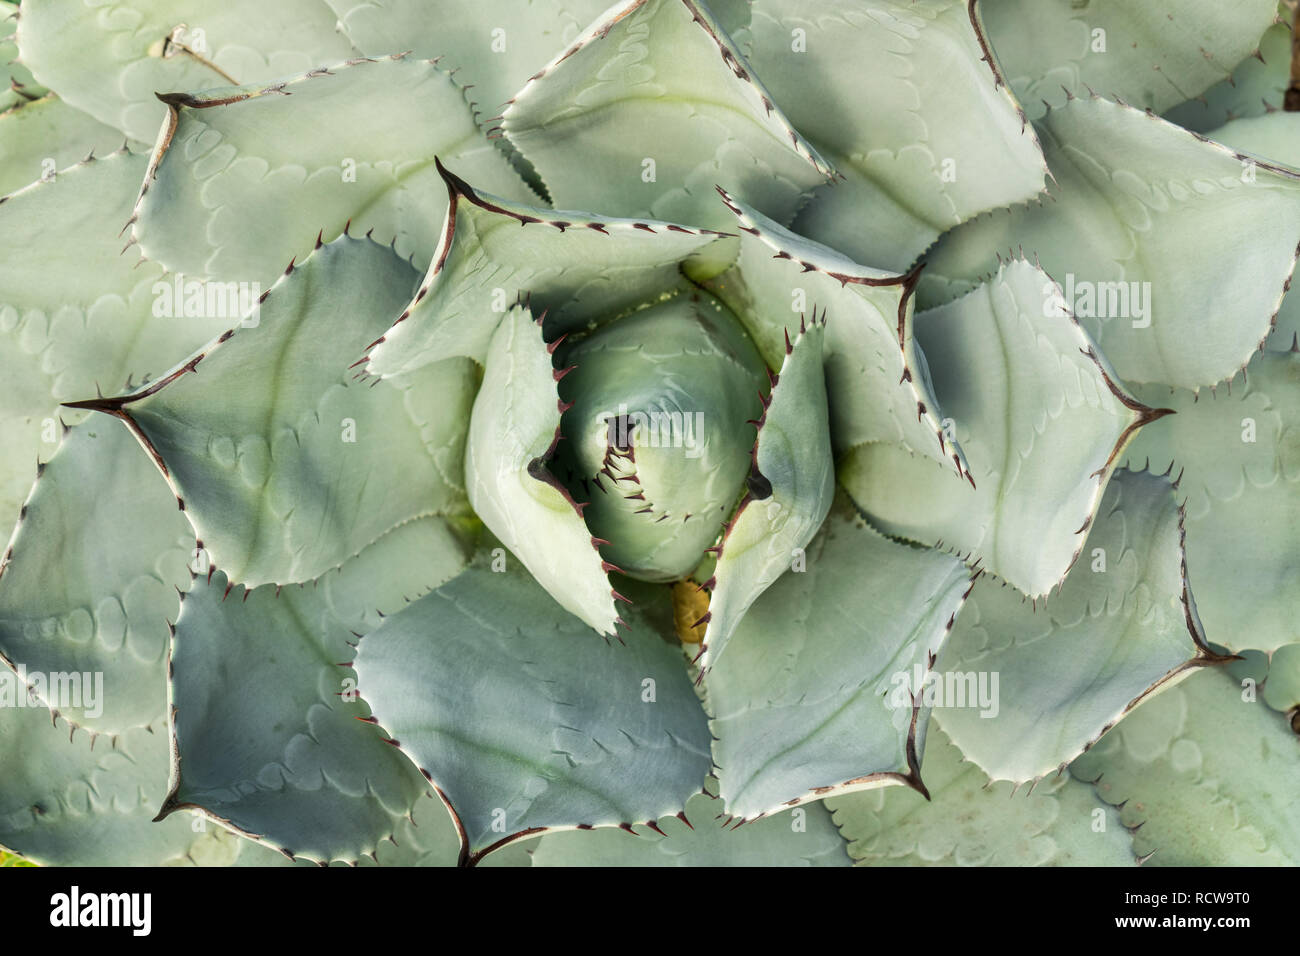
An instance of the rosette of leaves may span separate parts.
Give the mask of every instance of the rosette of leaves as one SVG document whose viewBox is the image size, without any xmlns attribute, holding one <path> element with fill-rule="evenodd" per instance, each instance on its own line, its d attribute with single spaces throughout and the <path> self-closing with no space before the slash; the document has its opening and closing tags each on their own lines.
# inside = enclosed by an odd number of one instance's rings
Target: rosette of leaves
<svg viewBox="0 0 1300 956">
<path fill-rule="evenodd" d="M 410 0 L 99 4 L 26 0 L 6 24 L 12 91 L 0 120 L 4 467 L 0 519 L 14 529 L 0 566 L 0 845 L 41 863 L 699 864 L 1293 862 L 1296 672 L 1297 360 L 1289 284 L 1300 241 L 1300 130 L 1282 106 L 1290 25 L 1275 4 L 1168 0 L 1146 7 L 1009 0 L 666 0 L 427 3 Z"/>
</svg>

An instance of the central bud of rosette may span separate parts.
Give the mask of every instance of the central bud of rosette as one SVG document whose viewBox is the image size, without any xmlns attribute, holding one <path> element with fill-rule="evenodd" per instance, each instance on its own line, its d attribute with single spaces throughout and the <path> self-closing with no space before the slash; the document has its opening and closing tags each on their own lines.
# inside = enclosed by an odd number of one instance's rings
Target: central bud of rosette
<svg viewBox="0 0 1300 956">
<path fill-rule="evenodd" d="M 691 574 L 736 509 L 746 484 L 763 396 L 770 387 L 765 363 L 735 315 L 715 298 L 699 290 L 672 294 L 562 344 L 558 366 L 574 369 L 560 381 L 561 400 L 573 403 L 560 420 L 562 433 L 553 470 L 577 501 L 588 503 L 584 513 L 591 534 L 610 542 L 601 552 L 629 576 L 653 582 L 676 581 Z"/>
</svg>

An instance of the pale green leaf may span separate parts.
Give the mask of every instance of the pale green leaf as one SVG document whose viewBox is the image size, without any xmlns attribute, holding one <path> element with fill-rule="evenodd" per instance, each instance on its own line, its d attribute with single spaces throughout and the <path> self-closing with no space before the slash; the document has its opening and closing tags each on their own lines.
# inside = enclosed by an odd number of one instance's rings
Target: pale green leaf
<svg viewBox="0 0 1300 956">
<path fill-rule="evenodd" d="M 193 808 L 290 856 L 322 863 L 337 860 L 354 863 L 375 851 L 415 809 L 428 790 L 413 766 L 364 722 L 370 712 L 358 695 L 351 663 L 357 638 L 378 623 L 378 614 L 399 612 L 409 600 L 454 576 L 466 563 L 461 551 L 429 518 L 395 530 L 341 568 L 307 585 L 230 590 L 224 574 L 200 575 L 183 601 L 171 651 L 171 728 L 176 756 L 164 812 Z"/>
<path fill-rule="evenodd" d="M 800 316 L 820 311 L 826 314 L 824 361 L 832 446 L 837 454 L 864 442 L 892 442 L 964 472 L 960 449 L 946 440 L 927 365 L 913 337 L 914 274 L 902 276 L 858 265 L 828 247 L 803 239 L 723 192 L 723 198 L 737 218 L 741 235 L 735 266 L 706 280 L 704 284 L 739 316 L 772 369 L 779 367 L 785 356 L 786 333 Z"/>
<path fill-rule="evenodd" d="M 1180 491 L 1186 496 L 1187 570 L 1209 639 L 1235 651 L 1251 648 L 1269 651 L 1300 639 L 1300 491 L 1300 354 L 1269 351 L 1260 354 L 1226 387 L 1194 393 L 1151 386 L 1137 392 L 1140 398 L 1168 405 L 1179 413 L 1143 430 L 1129 450 L 1129 462 L 1181 474 Z"/>
<path fill-rule="evenodd" d="M 0 536 L 7 537 L 32 480 L 37 459 L 48 460 L 60 437 L 59 417 L 71 423 L 83 416 L 57 404 L 142 382 L 165 371 L 229 324 L 231 318 L 207 313 L 156 314 L 162 269 L 141 259 L 120 235 L 147 162 L 141 157 L 120 153 L 58 172 L 50 182 L 37 182 L 0 201 L 0 261 L 39 264 L 39 268 L 9 268 L 0 273 L 0 434 L 5 450 L 0 462 Z"/>
<path fill-rule="evenodd" d="M 454 518 L 466 512 L 461 461 L 466 421 L 476 374 L 468 361 L 455 359 L 398 382 L 358 382 L 347 366 L 409 296 L 417 274 L 386 247 L 346 236 L 316 250 L 305 263 L 286 273 L 242 321 L 153 384 L 118 397 L 81 403 L 123 419 L 157 460 L 211 558 L 234 582 L 253 585 L 307 581 L 337 566 L 396 525 L 428 513 Z"/>
<path fill-rule="evenodd" d="M 8 0 L 0 0 L 0 111 L 6 111 L 14 107 L 26 104 L 45 95 L 48 91 L 34 80 L 27 68 L 18 62 L 18 51 L 15 35 L 19 4 Z"/>
<path fill-rule="evenodd" d="M 45 684 L 38 698 L 66 719 L 95 732 L 118 733 L 148 724 L 164 712 L 167 622 L 177 619 L 179 588 L 188 584 L 187 564 L 203 557 L 196 553 L 194 536 L 161 477 L 125 430 L 104 419 L 91 420 L 70 431 L 36 483 L 0 568 L 0 658 Z"/>
<path fill-rule="evenodd" d="M 607 542 L 602 554 L 622 571 L 643 580 L 678 581 L 696 569 L 706 548 L 714 544 L 735 509 L 748 474 L 764 388 L 768 387 L 767 368 L 735 316 L 708 293 L 696 288 L 633 313 L 599 329 L 556 357 L 565 370 L 559 396 L 573 406 L 564 413 L 561 427 L 564 434 L 555 471 L 572 494 L 586 505 L 583 514 L 592 533 Z"/>
<path fill-rule="evenodd" d="M 875 267 L 904 271 L 942 232 L 981 212 L 1032 198 L 1043 190 L 1046 168 L 1034 134 L 1017 102 L 987 63 L 981 27 L 964 0 L 757 0 L 753 7 L 749 61 L 793 123 L 845 179 L 820 188 L 794 224 L 797 231 Z"/>
<path fill-rule="evenodd" d="M 1267 335 L 1295 262 L 1300 235 L 1300 172 L 1256 162 L 1146 113 L 1096 97 L 1074 98 L 1039 122 L 1040 135 L 1055 182 L 1051 201 L 979 217 L 947 234 L 932 252 L 919 291 L 923 305 L 954 299 L 997 268 L 999 257 L 1017 253 L 1037 260 L 1064 290 L 1066 302 L 1125 381 L 1199 388 L 1229 377 L 1242 367 Z"/>
<path fill-rule="evenodd" d="M 633 824 L 680 810 L 689 796 L 700 788 L 709 769 L 707 726 L 675 639 L 662 637 L 637 616 L 623 634 L 626 646 L 597 640 L 583 622 L 564 611 L 516 564 L 494 573 L 486 560 L 389 619 L 361 642 L 356 664 L 361 690 L 382 726 L 438 790 L 460 823 L 463 861 L 472 863 L 494 848 L 544 829 Z"/>
<path fill-rule="evenodd" d="M 1260 36 L 1276 17 L 1277 0 L 1239 0 L 1228 5 L 1217 0 L 1095 0 L 1081 5 L 1071 0 L 980 0 L 979 7 L 995 52 L 1012 88 L 1035 120 L 1044 112 L 1044 102 L 1059 107 L 1069 92 L 1082 96 L 1091 89 L 1104 96 L 1120 98 L 1137 107 L 1161 112 L 1196 96 L 1231 74 L 1235 66 L 1255 49 Z"/>
<path fill-rule="evenodd" d="M 979 580 L 937 662 L 936 713 L 945 731 L 966 757 L 993 778 L 1021 783 L 1061 769 L 1140 703 L 1188 676 L 1196 668 L 1224 660 L 1207 646 L 1189 589 L 1183 561 L 1181 511 L 1169 480 L 1143 472 L 1119 471 L 1111 481 L 1087 543 L 1087 555 L 1074 566 L 1057 594 L 1032 604 L 1013 589 Z M 971 690 L 981 688 L 978 701 Z"/>
<path fill-rule="evenodd" d="M 109 5 L 100 0 L 23 0 L 17 36 L 21 60 L 36 77 L 76 107 L 137 140 L 152 141 L 167 111 L 156 100 L 155 92 L 201 89 L 233 84 L 265 82 L 348 58 L 353 53 L 348 40 L 337 32 L 331 10 L 318 0 L 180 0 L 117 0 Z"/>
<path fill-rule="evenodd" d="M 970 575 L 955 557 L 886 540 L 867 526 L 843 498 L 793 568 L 756 600 L 736 629 L 726 651 L 708 673 L 706 682 L 720 792 L 728 812 L 749 820 L 787 804 L 820 798 L 826 794 L 900 783 L 922 789 L 917 756 L 924 748 L 927 717 L 908 690 L 919 692 L 967 591 Z"/>
<path fill-rule="evenodd" d="M 268 284 L 292 258 L 306 255 L 321 230 L 327 242 L 343 233 L 350 220 L 352 233 L 370 232 L 424 270 L 434 256 L 447 193 L 435 168 L 435 157 L 472 168 L 486 189 L 519 199 L 531 194 L 504 157 L 478 128 L 461 89 L 448 72 L 433 63 L 399 55 L 379 60 L 356 60 L 275 83 L 168 96 L 168 119 L 157 141 L 134 217 L 133 233 L 148 257 L 189 275 Z"/>
<path fill-rule="evenodd" d="M 1300 863 L 1300 769 L 1296 756 L 1298 741 L 1286 718 L 1271 709 L 1222 668 L 1199 673 L 1145 705 L 1110 732 L 1091 751 L 1072 765 L 1071 772 L 1080 780 L 1094 782 L 1097 795 L 1118 808 L 1124 825 L 1134 829 L 1133 850 L 1156 866 L 1295 866 Z"/>
<path fill-rule="evenodd" d="M 582 518 L 582 509 L 549 469 L 560 434 L 561 411 L 551 354 L 539 325 L 525 306 L 515 306 L 501 321 L 489 347 L 483 381 L 473 407 L 465 455 L 465 474 L 470 504 L 479 518 L 523 564 L 558 603 L 603 635 L 614 634 L 617 616 L 612 589 L 596 543 Z"/>
<path fill-rule="evenodd" d="M 39 179 L 51 179 L 60 169 L 65 169 L 92 154 L 105 155 L 122 146 L 124 139 L 120 132 L 102 124 L 85 113 L 72 107 L 51 93 L 19 108 L 0 113 L 0 195 L 10 193 Z"/>
<path fill-rule="evenodd" d="M 427 0 L 324 0 L 337 16 L 341 28 L 362 54 L 377 55 L 409 50 L 424 58 L 442 57 L 440 64 L 452 70 L 484 117 L 494 116 L 533 73 L 541 69 L 576 38 L 580 30 L 606 9 L 608 0 L 480 0 L 432 10 Z"/>
<path fill-rule="evenodd" d="M 554 833 L 541 837 L 532 853 L 532 866 L 625 867 L 688 866 L 700 867 L 762 867 L 847 866 L 851 863 L 829 813 L 818 803 L 741 825 L 722 811 L 721 801 L 705 792 L 692 797 L 685 807 L 686 822 L 676 816 L 662 818 L 656 825 L 658 832 L 646 825 L 634 828 L 633 834 L 617 830 Z"/>
<path fill-rule="evenodd" d="M 557 208 L 591 209 L 614 216 L 640 216 L 727 228 L 729 218 L 713 197 L 714 185 L 721 185 L 775 219 L 788 224 L 811 189 L 835 173 L 791 125 L 709 10 L 694 0 L 626 0 L 610 9 L 521 89 L 505 112 L 502 127 L 511 144 L 535 167 Z"/>
<path fill-rule="evenodd" d="M 1295 722 L 1294 713 L 1300 706 L 1300 643 L 1291 643 L 1278 648 L 1272 653 L 1263 690 L 1266 703 L 1275 710 L 1292 715 L 1293 724 Z"/>
<path fill-rule="evenodd" d="M 682 286 L 682 264 L 707 271 L 720 270 L 734 240 L 666 223 L 649 223 L 549 210 L 481 194 L 439 164 L 450 198 L 437 255 L 412 303 L 370 351 L 369 372 L 384 376 L 399 374 L 450 356 L 467 356 L 482 363 L 501 316 L 514 302 L 526 297 L 536 316 L 545 313 L 546 327 L 556 336 L 614 319 L 627 310 Z"/>
<path fill-rule="evenodd" d="M 825 315 L 803 325 L 790 346 L 759 423 L 748 492 L 718 546 L 717 566 L 707 586 L 711 589 L 710 608 L 700 653 L 704 670 L 714 665 L 755 601 L 793 565 L 818 530 L 831 507 L 835 491 L 835 478 L 828 428 L 826 388 L 822 365 Z"/>
<path fill-rule="evenodd" d="M 1129 866 L 1135 863 L 1128 834 L 1119 821 L 1119 813 L 1098 800 L 1088 788 L 1064 774 L 1045 780 L 1021 793 L 1007 782 L 991 782 L 974 763 L 966 761 L 940 728 L 930 735 L 922 771 L 933 799 L 927 802 L 919 793 L 903 788 L 888 788 L 836 797 L 827 801 L 842 836 L 849 840 L 849 854 L 865 866 Z"/>
<path fill-rule="evenodd" d="M 1292 168 L 1300 168 L 1300 114 L 1279 111 L 1263 116 L 1234 120 L 1208 134 L 1211 139 L 1260 159 L 1284 164 Z M 1290 349 L 1300 334 L 1300 292 L 1292 293 L 1289 288 L 1274 321 L 1274 328 L 1268 339 L 1268 347 L 1282 351 Z M 1290 31 L 1286 36 L 1289 51 Z"/>
<path fill-rule="evenodd" d="M 951 469 L 893 443 L 873 442 L 850 449 L 840 460 L 839 476 L 860 508 L 884 532 L 954 551 L 1031 596 L 1044 595 L 1059 583 L 1078 555 L 1115 463 L 1137 429 L 1161 413 L 1136 402 L 1120 384 L 1085 332 L 1063 307 L 1060 290 L 1045 273 L 1026 261 L 1004 263 L 994 278 L 961 298 L 918 316 L 915 326 L 950 432 L 966 454 L 971 482 L 958 481 Z"/>
<path fill-rule="evenodd" d="M 96 867 L 193 865 L 273 865 L 287 861 L 220 828 L 182 814 L 160 823 L 152 822 L 166 788 L 169 755 L 162 714 L 157 715 L 157 730 L 137 728 L 114 738 L 77 733 L 61 720 L 52 722 L 48 710 L 0 706 L 0 798 L 0 845 L 41 865 Z"/>
<path fill-rule="evenodd" d="M 1243 58 L 1229 77 L 1220 81 L 1200 95 L 1165 112 L 1165 118 L 1188 129 L 1211 135 L 1212 139 L 1220 140 L 1212 131 L 1237 118 L 1260 116 L 1283 108 L 1284 93 L 1289 83 L 1289 69 L 1291 60 L 1292 24 L 1285 20 L 1280 20 L 1265 31 L 1255 52 Z"/>
</svg>

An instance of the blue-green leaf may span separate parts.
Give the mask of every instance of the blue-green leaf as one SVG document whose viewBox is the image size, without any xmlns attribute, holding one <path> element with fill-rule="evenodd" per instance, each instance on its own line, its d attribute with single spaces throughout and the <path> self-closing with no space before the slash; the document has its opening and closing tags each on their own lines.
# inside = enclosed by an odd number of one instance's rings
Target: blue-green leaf
<svg viewBox="0 0 1300 956">
<path fill-rule="evenodd" d="M 889 541 L 869 528 L 843 498 L 793 567 L 753 603 L 706 679 L 720 793 L 730 814 L 749 820 L 786 805 L 820 798 L 826 794 L 899 783 L 922 790 L 918 755 L 924 750 L 928 712 L 909 691 L 919 692 L 969 587 L 969 574 L 959 561 L 945 554 Z"/>
<path fill-rule="evenodd" d="M 447 584 L 392 617 L 362 641 L 356 660 L 360 689 L 379 722 L 430 781 L 458 821 L 464 863 L 476 863 L 485 853 L 522 837 L 552 829 L 629 825 L 677 812 L 702 785 L 710 764 L 706 720 L 690 684 L 680 647 L 638 616 L 622 635 L 626 645 L 597 641 L 583 622 L 564 611 L 524 572 L 509 562 L 503 571 L 492 571 L 488 556 Z"/>
<path fill-rule="evenodd" d="M 558 209 L 588 209 L 615 216 L 640 216 L 727 228 L 728 216 L 712 195 L 717 184 L 787 225 L 811 189 L 833 176 L 833 171 L 791 125 L 707 7 L 695 0 L 626 0 L 610 8 L 571 45 L 528 81 L 505 111 L 502 127 L 511 144 L 535 167 Z"/>
</svg>

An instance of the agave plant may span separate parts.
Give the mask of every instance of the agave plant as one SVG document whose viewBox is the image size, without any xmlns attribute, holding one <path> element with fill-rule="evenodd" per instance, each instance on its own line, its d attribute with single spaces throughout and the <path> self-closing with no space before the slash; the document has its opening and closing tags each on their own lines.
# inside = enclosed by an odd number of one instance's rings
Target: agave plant
<svg viewBox="0 0 1300 956">
<path fill-rule="evenodd" d="M 46 864 L 1079 864 L 1300 862 L 1299 745 L 1300 304 L 1288 292 L 1300 239 L 1300 117 L 1286 110 L 1293 11 L 1273 0 L 1092 0 L 620 0 L 280 0 L 25 0 L 0 12 L 11 82 L 0 118 L 1 524 L 13 528 L 0 578 L 0 846 Z"/>
</svg>

